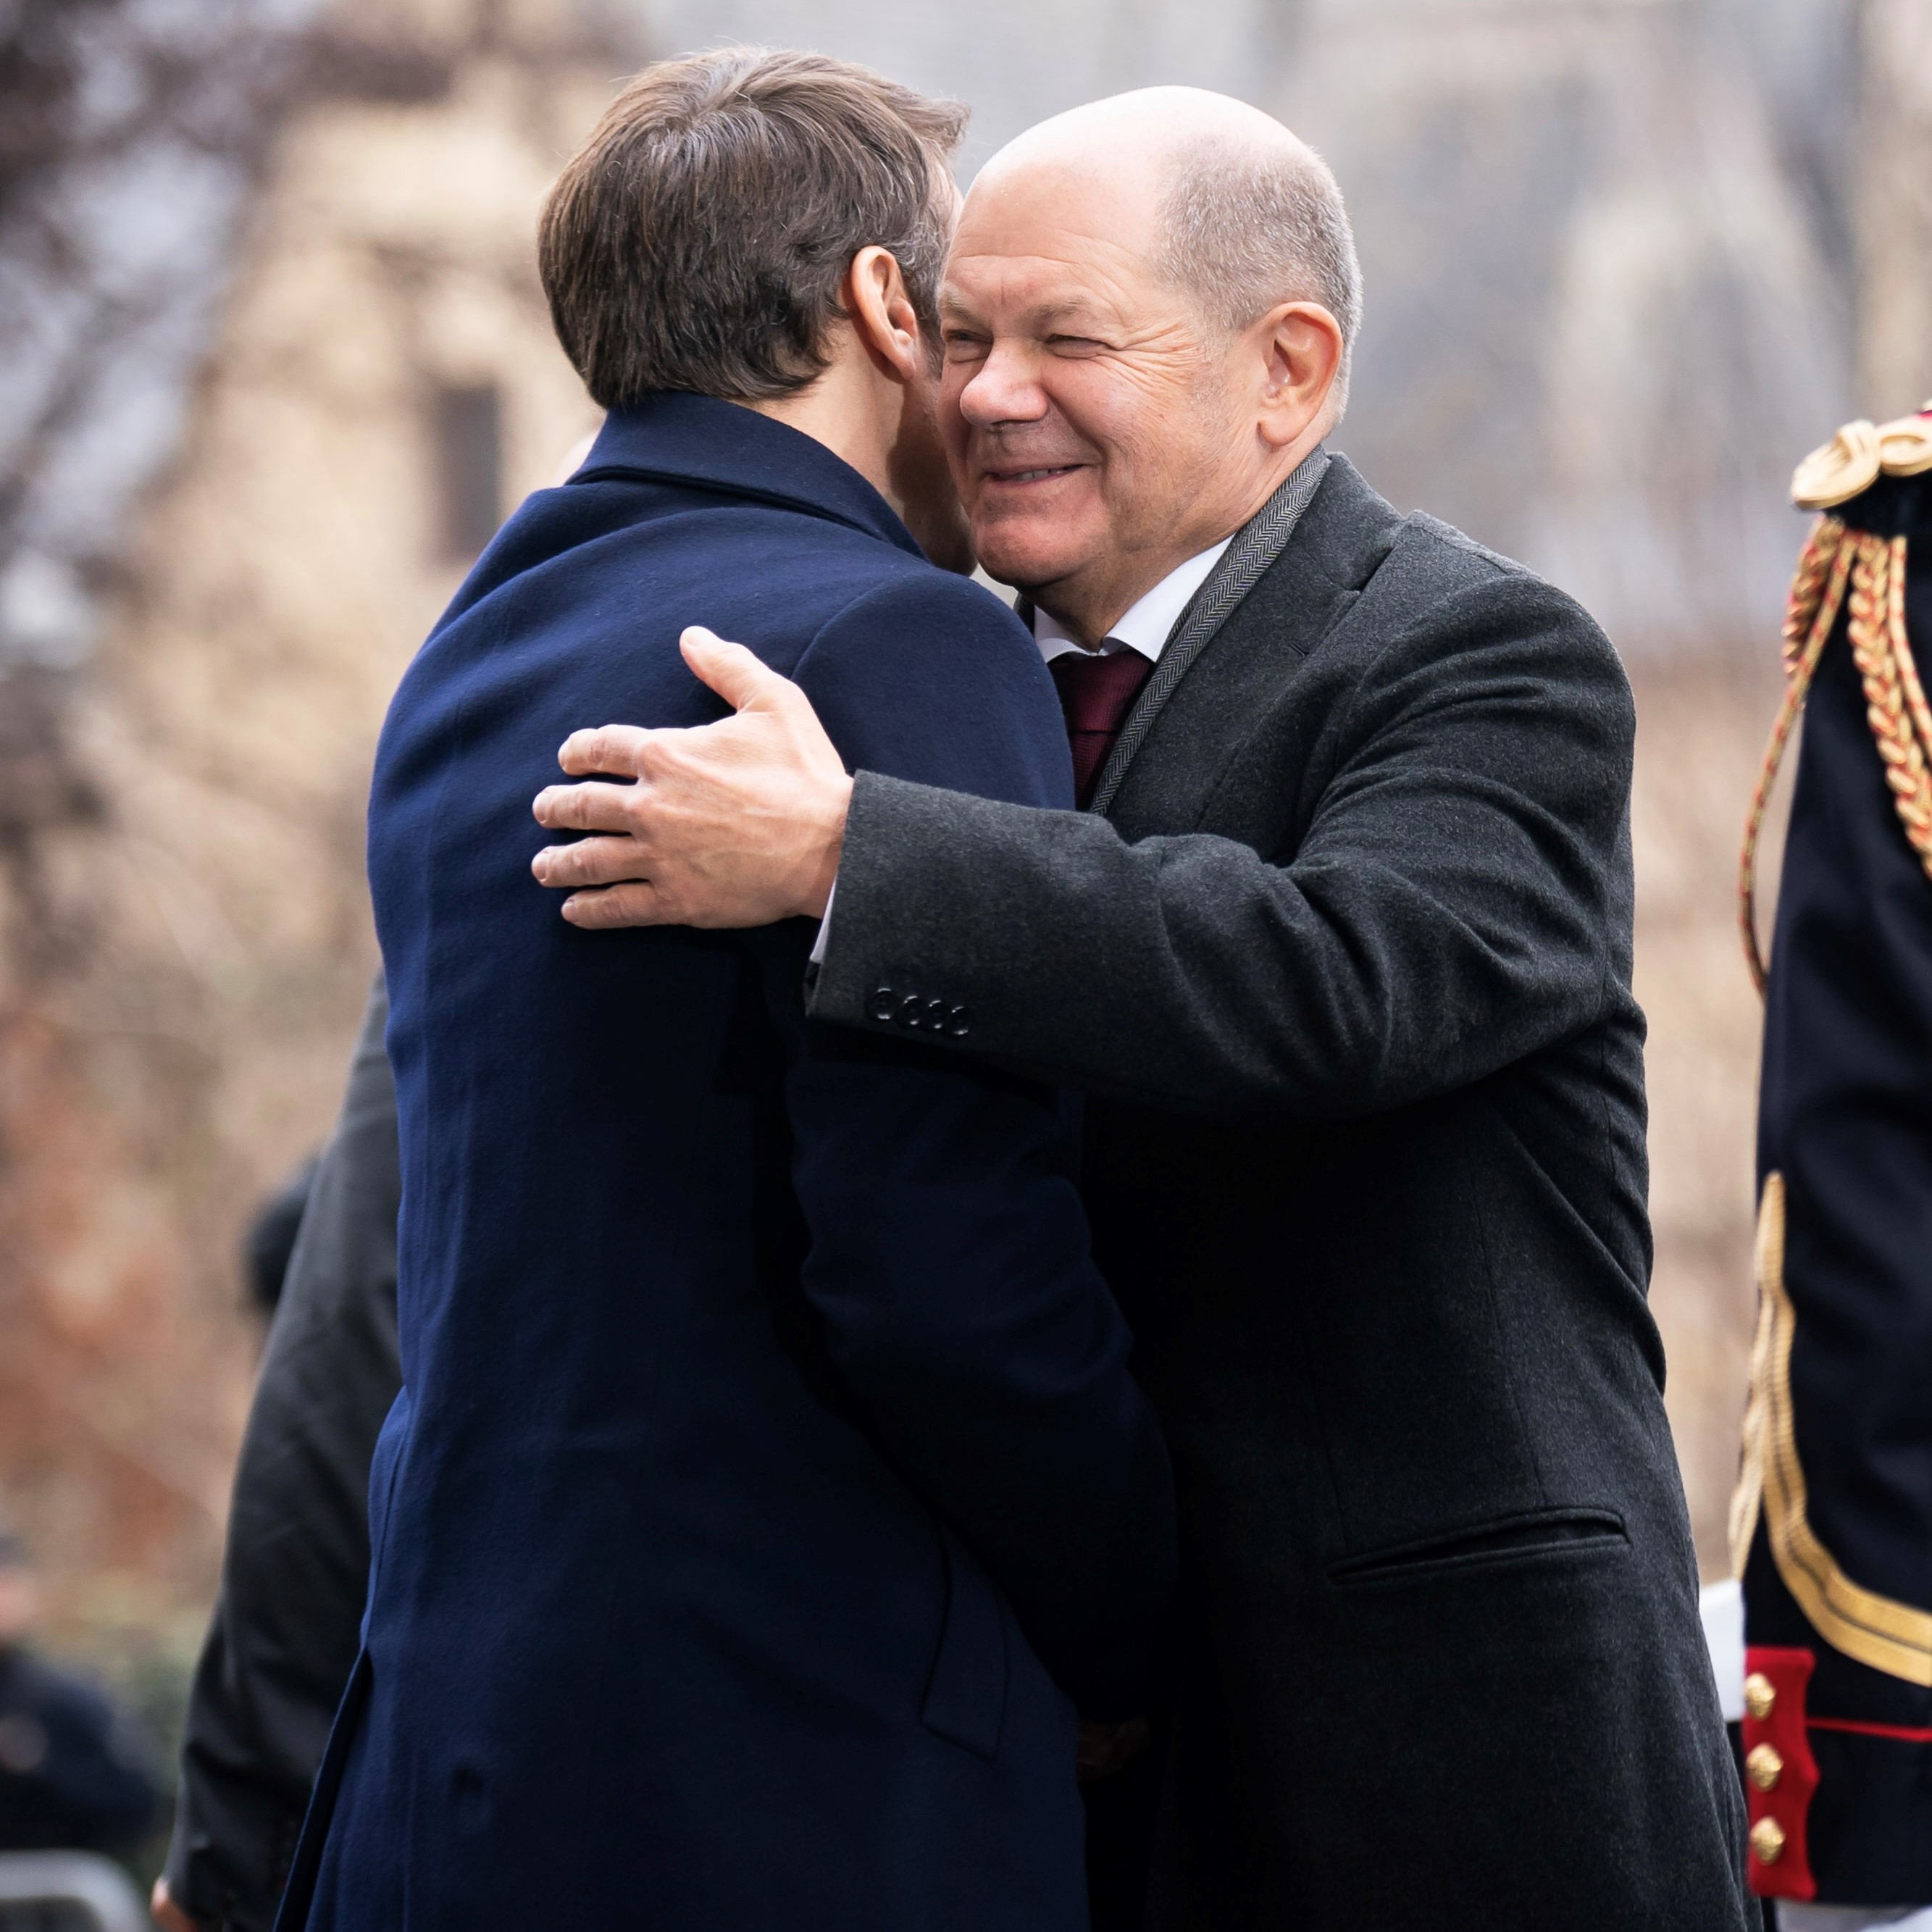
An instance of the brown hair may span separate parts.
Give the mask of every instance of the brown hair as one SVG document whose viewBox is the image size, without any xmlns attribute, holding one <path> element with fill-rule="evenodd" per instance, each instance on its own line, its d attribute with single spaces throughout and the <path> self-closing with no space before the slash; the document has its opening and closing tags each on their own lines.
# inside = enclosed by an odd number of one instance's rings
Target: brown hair
<svg viewBox="0 0 1932 1932">
<path fill-rule="evenodd" d="M 598 404 L 618 408 L 658 389 L 692 392 L 736 400 L 770 399 L 802 388 L 825 367 L 824 332 L 841 310 L 838 290 L 856 254 L 874 244 L 895 256 L 922 328 L 936 334 L 936 292 L 953 220 L 946 166 L 966 126 L 966 109 L 928 98 L 862 67 L 813 54 L 736 47 L 648 67 L 626 86 L 552 190 L 541 218 L 538 264 L 557 336 Z"/>
</svg>

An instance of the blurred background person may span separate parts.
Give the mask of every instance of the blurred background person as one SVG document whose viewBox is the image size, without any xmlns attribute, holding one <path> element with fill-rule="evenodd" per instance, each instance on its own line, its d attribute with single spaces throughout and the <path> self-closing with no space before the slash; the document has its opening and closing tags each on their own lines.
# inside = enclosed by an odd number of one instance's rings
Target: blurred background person
<svg viewBox="0 0 1932 1932">
<path fill-rule="evenodd" d="M 133 1850 L 156 1815 L 158 1800 L 151 1749 L 125 1718 L 90 1683 L 38 1656 L 29 1641 L 38 1620 L 38 1591 L 24 1544 L 0 1521 L 0 1852 L 75 1850 L 127 1853 Z"/>
<path fill-rule="evenodd" d="M 266 1321 L 272 1320 L 280 1300 L 298 1238 L 315 1183 L 321 1157 L 315 1154 L 302 1161 L 260 1205 L 250 1222 L 243 1242 L 242 1258 L 244 1284 L 250 1304 Z"/>
<path fill-rule="evenodd" d="M 370 992 L 336 1129 L 320 1159 L 266 1353 L 236 1475 L 220 1588 L 188 1699 L 172 1842 L 154 1899 L 156 1918 L 173 1932 L 199 1926 L 235 1932 L 270 1932 L 331 1722 L 356 1657 L 368 1570 L 368 1484 L 375 1438 L 401 1384 L 396 1328 L 396 1226 L 400 1191 L 394 1088 L 383 1044 L 388 1004 L 380 976 Z"/>
<path fill-rule="evenodd" d="M 1796 572 L 1784 637 L 1788 691 L 1752 815 L 1743 913 L 1751 968 L 1766 987 L 1764 1053 L 1759 1118 L 1758 1326 L 1732 1532 L 1733 1564 L 1744 1585 L 1743 1762 L 1750 1819 L 1749 1879 L 1786 1932 L 1856 1932 L 1881 1924 L 1932 1928 L 1932 724 L 1922 672 L 1932 665 L 1932 402 L 1924 412 L 1883 426 L 1856 422 L 1799 468 L 1793 494 L 1819 517 Z M 1767 970 L 1759 959 L 1752 860 L 1760 814 L 1790 728 L 1803 720 Z"/>
</svg>

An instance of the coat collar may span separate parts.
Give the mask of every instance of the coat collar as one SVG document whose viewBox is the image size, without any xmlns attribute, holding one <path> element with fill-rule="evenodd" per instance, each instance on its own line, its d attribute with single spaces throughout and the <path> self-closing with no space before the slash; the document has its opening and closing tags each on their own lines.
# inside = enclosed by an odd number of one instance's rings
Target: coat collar
<svg viewBox="0 0 1932 1932">
<path fill-rule="evenodd" d="M 635 405 L 611 411 L 584 465 L 568 479 L 571 484 L 624 477 L 684 483 L 794 509 L 842 524 L 920 556 L 919 544 L 881 496 L 859 472 L 814 439 L 750 409 L 710 397 L 660 392 Z"/>
</svg>

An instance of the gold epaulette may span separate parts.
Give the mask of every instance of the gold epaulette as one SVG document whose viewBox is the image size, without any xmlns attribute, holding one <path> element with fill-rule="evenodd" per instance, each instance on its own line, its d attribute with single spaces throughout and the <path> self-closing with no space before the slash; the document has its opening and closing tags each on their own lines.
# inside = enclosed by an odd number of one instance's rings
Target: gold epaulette
<svg viewBox="0 0 1932 1932">
<path fill-rule="evenodd" d="M 1932 470 L 1932 400 L 1919 415 L 1900 418 L 1879 427 L 1862 418 L 1847 424 L 1828 442 L 1806 457 L 1792 475 L 1791 497 L 1797 507 L 1821 512 L 1835 508 L 1865 490 L 1882 474 L 1898 476 L 1917 475 Z"/>
</svg>

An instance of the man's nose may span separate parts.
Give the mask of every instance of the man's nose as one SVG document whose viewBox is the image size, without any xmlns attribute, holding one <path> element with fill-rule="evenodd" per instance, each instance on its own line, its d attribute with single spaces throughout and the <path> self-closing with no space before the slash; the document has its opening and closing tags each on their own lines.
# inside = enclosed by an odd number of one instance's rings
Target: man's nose
<svg viewBox="0 0 1932 1932">
<path fill-rule="evenodd" d="M 1002 423 L 1036 422 L 1046 415 L 1051 405 L 1038 379 L 1034 359 L 1020 348 L 997 344 L 959 394 L 959 406 L 966 420 L 976 428 L 989 428 Z"/>
</svg>

